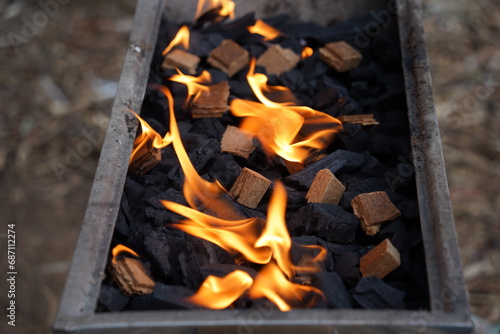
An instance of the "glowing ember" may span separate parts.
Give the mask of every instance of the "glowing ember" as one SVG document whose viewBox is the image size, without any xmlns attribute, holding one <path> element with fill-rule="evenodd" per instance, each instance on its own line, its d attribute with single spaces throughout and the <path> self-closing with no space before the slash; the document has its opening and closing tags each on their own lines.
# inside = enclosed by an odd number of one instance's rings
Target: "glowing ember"
<svg viewBox="0 0 500 334">
<path fill-rule="evenodd" d="M 259 19 L 258 19 L 254 25 L 249 27 L 248 26 L 248 31 L 252 33 L 258 34 L 263 36 L 266 38 L 263 40 L 271 40 L 279 36 L 283 36 L 283 33 Z"/>
<path fill-rule="evenodd" d="M 203 91 L 208 92 L 209 88 L 206 85 L 211 83 L 211 76 L 208 71 L 204 71 L 197 77 L 193 76 L 185 75 L 178 70 L 179 75 L 173 75 L 169 80 L 185 84 L 188 90 L 188 96 L 186 100 L 186 105 L 191 99 L 196 100 Z"/>
<path fill-rule="evenodd" d="M 189 48 L 190 33 L 188 27 L 184 25 L 179 30 L 174 38 L 168 46 L 163 50 L 162 55 L 165 55 L 175 47 L 175 46 L 180 45 L 186 50 L 190 49 Z"/>
<path fill-rule="evenodd" d="M 121 244 L 119 244 L 115 246 L 112 251 L 112 263 L 116 263 L 116 259 L 119 254 L 123 252 L 126 252 L 131 254 L 137 257 L 139 257 L 139 256 L 136 252 L 129 248 Z"/>
<path fill-rule="evenodd" d="M 218 14 L 224 17 L 228 17 L 232 19 L 234 18 L 234 13 L 235 3 L 230 0 L 199 0 L 198 3 L 195 16 L 195 20 L 201 16 L 206 12 L 210 10 L 218 8 Z"/>
<path fill-rule="evenodd" d="M 133 148 L 129 162 L 131 163 L 140 157 L 152 147 L 157 149 L 161 149 L 167 146 L 172 142 L 172 138 L 171 134 L 167 132 L 163 138 L 153 129 L 149 125 L 146 121 L 145 121 L 138 115 L 134 112 L 130 110 L 130 112 L 134 114 L 139 121 L 141 126 L 141 134 L 138 135 L 134 141 Z"/>
<path fill-rule="evenodd" d="M 303 60 L 313 55 L 314 51 L 312 48 L 305 46 L 302 51 L 301 58 Z"/>
<path fill-rule="evenodd" d="M 323 149 L 332 141 L 335 134 L 343 128 L 340 121 L 333 117 L 305 106 L 295 106 L 291 103 L 277 103 L 270 100 L 265 96 L 264 92 L 280 91 L 290 91 L 284 87 L 267 87 L 267 78 L 264 74 L 254 73 L 256 60 L 252 60 L 250 69 L 247 75 L 247 80 L 256 96 L 261 103 L 240 99 L 233 100 L 231 104 L 231 112 L 236 116 L 245 118 L 240 126 L 244 130 L 251 132 L 258 138 L 269 155 L 276 154 L 289 161 L 302 162 L 310 155 L 311 149 Z M 312 128 L 312 133 L 308 134 L 306 130 Z"/>
</svg>

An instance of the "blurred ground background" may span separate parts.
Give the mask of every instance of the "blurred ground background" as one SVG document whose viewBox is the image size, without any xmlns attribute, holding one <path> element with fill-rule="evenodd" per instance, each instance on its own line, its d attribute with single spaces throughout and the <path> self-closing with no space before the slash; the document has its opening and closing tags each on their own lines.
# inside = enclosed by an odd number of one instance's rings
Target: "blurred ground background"
<svg viewBox="0 0 500 334">
<path fill-rule="evenodd" d="M 7 290 L 4 279 L 0 280 L 0 298 L 2 310 L 0 333 L 49 333 L 54 317 L 81 224 L 96 166 L 107 118 L 110 111 L 131 27 L 135 1 L 106 2 L 94 0 L 68 2 L 67 4 L 43 8 L 38 1 L 0 0 L 0 190 L 0 247 L 5 255 L 7 224 L 14 223 L 17 237 L 16 328 L 6 326 L 5 307 Z M 500 2 L 495 0 L 424 0 L 424 19 L 431 61 L 435 96 L 451 193 L 471 307 L 474 314 L 493 323 L 500 323 L 500 227 L 498 217 L 500 213 L 500 38 Z M 3 273 L 6 259 L 3 254 L 0 260 Z"/>
</svg>

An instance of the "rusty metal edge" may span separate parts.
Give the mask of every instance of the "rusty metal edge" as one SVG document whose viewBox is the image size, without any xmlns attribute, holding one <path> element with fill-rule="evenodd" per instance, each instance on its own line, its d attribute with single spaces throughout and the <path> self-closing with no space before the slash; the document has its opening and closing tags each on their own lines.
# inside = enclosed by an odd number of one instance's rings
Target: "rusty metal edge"
<svg viewBox="0 0 500 334">
<path fill-rule="evenodd" d="M 85 215 L 82 227 L 54 325 L 54 330 L 66 330 L 71 324 L 70 317 L 93 316 L 107 258 L 102 254 L 107 254 L 119 208 L 128 166 L 129 159 L 137 129 L 137 122 L 128 110 L 140 110 L 144 96 L 149 73 L 149 69 L 155 46 L 164 4 L 164 0 L 138 0 L 131 34 L 116 95 Z"/>
<path fill-rule="evenodd" d="M 430 68 L 422 20 L 422 0 L 397 0 L 402 58 L 411 135 L 411 143 L 419 203 L 419 207 L 427 268 L 432 312 L 437 315 L 447 313 L 455 314 L 457 322 L 461 321 L 464 327 L 473 328 L 468 302 L 460 257 L 443 156 L 437 116 L 435 109 Z"/>
<path fill-rule="evenodd" d="M 97 314 L 91 323 L 85 319 L 74 319 L 80 334 L 143 333 L 167 333 L 171 334 L 182 333 L 274 333 L 279 330 L 285 333 L 301 334 L 308 333 L 334 333 L 338 334 L 363 333 L 367 334 L 398 333 L 414 334 L 421 333 L 444 334 L 469 334 L 470 330 L 457 321 L 454 314 L 443 314 L 434 319 L 431 313 L 427 311 L 409 310 L 386 310 L 298 309 L 287 312 L 276 310 L 261 309 L 243 310 L 235 309 L 231 310 L 199 310 L 177 311 L 129 311 L 125 312 Z"/>
</svg>

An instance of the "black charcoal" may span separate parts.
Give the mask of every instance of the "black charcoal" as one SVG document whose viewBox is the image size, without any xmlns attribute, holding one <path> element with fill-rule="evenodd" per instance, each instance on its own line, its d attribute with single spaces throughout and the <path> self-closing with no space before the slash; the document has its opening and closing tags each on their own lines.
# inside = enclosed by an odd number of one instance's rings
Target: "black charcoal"
<svg viewBox="0 0 500 334">
<path fill-rule="evenodd" d="M 305 207 L 301 208 L 292 218 L 289 224 L 293 234 L 303 233 L 309 235 L 314 235 L 324 239 L 330 242 L 345 243 L 350 243 L 354 241 L 355 236 L 359 221 L 357 217 L 338 206 L 333 204 L 319 203 L 308 203 Z"/>
<path fill-rule="evenodd" d="M 165 235 L 165 229 L 160 228 L 160 229 L 157 228 L 150 233 L 144 240 L 146 252 L 148 253 L 151 260 L 154 265 L 152 268 L 152 272 L 163 279 L 168 279 L 170 276 L 171 266 L 170 261 L 171 253 L 169 244 L 171 237 L 170 239 L 166 233 Z"/>
<path fill-rule="evenodd" d="M 211 25 L 199 31 L 203 34 L 216 33 L 222 35 L 226 39 L 231 39 L 237 41 L 240 36 L 247 33 L 247 27 L 255 24 L 255 18 L 253 13 L 249 13 L 237 19 L 232 21 L 228 23 L 215 25 Z"/>
<path fill-rule="evenodd" d="M 184 205 L 187 205 L 183 192 L 181 191 L 170 188 L 163 192 L 153 197 L 149 198 L 146 200 L 147 204 L 157 209 L 165 209 L 165 206 L 159 201 L 163 200 L 173 202 Z"/>
<path fill-rule="evenodd" d="M 142 199 L 145 192 L 145 187 L 133 179 L 129 177 L 127 177 L 125 181 L 124 189 L 124 193 L 127 198 L 129 205 L 131 205 L 131 210 L 134 210 L 137 203 Z"/>
<path fill-rule="evenodd" d="M 192 132 L 216 139 L 220 141 L 224 132 L 225 132 L 226 127 L 222 125 L 219 119 L 215 118 L 208 117 L 208 118 L 193 119 L 193 127 L 190 132 Z"/>
<path fill-rule="evenodd" d="M 345 252 L 344 254 L 334 257 L 335 263 L 334 270 L 340 277 L 344 282 L 350 286 L 355 286 L 361 278 L 361 274 L 359 270 L 359 257 L 356 253 L 352 252 Z"/>
<path fill-rule="evenodd" d="M 404 309 L 404 301 L 405 293 L 394 288 L 389 285 L 376 276 L 369 276 L 361 279 L 354 290 L 353 297 L 361 307 L 369 309 Z"/>
<path fill-rule="evenodd" d="M 352 298 L 347 291 L 345 286 L 340 277 L 334 272 L 319 272 L 313 276 L 312 282 L 314 286 L 322 291 L 325 297 L 326 301 L 326 306 L 330 308 L 335 308 L 339 309 L 346 308 L 352 308 Z"/>
<path fill-rule="evenodd" d="M 130 304 L 125 308 L 128 310 L 149 310 L 172 309 L 192 309 L 199 308 L 185 299 L 195 294 L 195 291 L 185 287 L 186 286 L 168 285 L 157 282 L 153 291 L 151 294 L 139 296 L 131 299 Z"/>
<path fill-rule="evenodd" d="M 197 56 L 202 58 L 204 57 L 208 57 L 211 52 L 217 47 L 221 44 L 224 39 L 222 35 L 215 33 L 203 34 L 193 31 L 190 35 L 190 45 L 192 48 L 191 52 Z"/>
<path fill-rule="evenodd" d="M 105 308 L 105 310 L 112 312 L 116 312 L 120 311 L 125 308 L 125 307 L 129 301 L 129 297 L 122 294 L 119 289 L 113 286 L 104 284 L 101 287 L 100 293 L 98 299 L 98 308 L 100 306 Z"/>
<path fill-rule="evenodd" d="M 343 150 L 337 150 L 320 160 L 308 166 L 303 170 L 285 178 L 285 181 L 291 185 L 297 185 L 302 187 L 308 189 L 319 171 L 326 168 L 336 175 L 336 173 L 340 173 L 360 167 L 364 161 L 363 155 L 356 153 Z"/>
<path fill-rule="evenodd" d="M 231 154 L 223 153 L 218 153 L 208 162 L 204 169 L 209 176 L 213 180 L 218 180 L 222 186 L 228 189 L 234 183 L 241 172 L 242 169 Z"/>
<path fill-rule="evenodd" d="M 205 142 L 200 146 L 194 150 L 189 153 L 189 158 L 195 169 L 199 171 L 205 166 L 207 162 L 219 152 L 220 148 L 220 142 L 215 139 L 210 139 Z M 180 166 L 172 169 L 168 174 L 168 177 L 173 183 L 176 189 L 181 189 L 183 185 L 184 181 L 184 174 L 182 169 Z"/>
</svg>

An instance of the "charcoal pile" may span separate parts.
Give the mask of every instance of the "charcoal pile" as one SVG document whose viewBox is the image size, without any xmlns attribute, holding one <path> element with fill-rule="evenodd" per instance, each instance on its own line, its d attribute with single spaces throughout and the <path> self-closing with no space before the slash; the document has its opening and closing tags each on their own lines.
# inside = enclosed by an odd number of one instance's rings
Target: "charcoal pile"
<svg viewBox="0 0 500 334">
<path fill-rule="evenodd" d="M 200 17 L 195 24 L 185 24 L 190 33 L 189 47 L 167 49 L 182 27 L 166 20 L 162 22 L 140 117 L 162 137 L 174 133 L 171 126 L 173 113 L 184 149 L 198 176 L 208 182 L 218 181 L 225 190 L 218 200 L 232 208 L 226 214 L 207 203 L 199 206 L 200 212 L 226 220 L 251 219 L 254 233 L 263 234 L 275 194 L 284 189 L 287 197 L 284 218 L 291 241 L 289 257 L 295 267 L 316 268 L 286 278 L 295 286 L 310 288 L 305 301 L 287 301 L 290 307 L 417 309 L 429 307 L 427 279 L 410 145 L 410 138 L 399 44 L 388 32 L 383 31 L 362 48 L 356 48 L 356 33 L 366 28 L 371 16 L 366 16 L 324 27 L 309 23 L 296 23 L 284 14 L 260 22 L 251 14 L 229 22 L 213 10 Z M 111 247 L 121 244 L 136 252 L 135 256 L 124 254 L 120 256 L 139 259 L 144 268 L 140 269 L 141 277 L 146 273 L 147 294 L 125 293 L 117 283 L 117 272 L 130 272 L 127 262 L 137 266 L 137 261 L 121 261 L 120 269 L 112 269 L 103 282 L 97 311 L 165 309 L 187 309 L 208 307 L 190 299 L 209 277 L 225 278 L 236 274 L 257 284 L 264 265 L 253 261 L 214 242 L 193 235 L 178 225 L 187 217 L 182 211 L 168 209 L 164 201 L 172 203 L 169 208 L 192 207 L 190 198 L 186 198 L 185 183 L 192 178 L 181 164 L 177 147 L 168 142 L 160 149 L 149 151 L 140 167 L 129 168 Z M 314 117 L 336 121 L 319 124 L 314 119 L 302 127 L 294 140 L 298 141 L 325 130 L 335 130 L 322 147 L 309 147 L 305 156 L 297 162 L 269 152 L 268 136 L 252 135 L 242 124 L 246 116 L 233 111 L 237 106 L 253 110 L 260 100 L 248 77 L 267 76 L 267 85 L 288 88 L 264 90 L 265 98 L 275 103 L 291 103 L 320 112 Z M 242 293 L 226 306 L 213 308 L 253 308 L 269 304 L 269 299 L 254 293 Z M 191 94 L 183 80 L 188 77 L 199 78 L 198 84 L 205 85 L 197 94 Z M 172 115 L 163 87 L 172 93 L 174 110 Z M 260 26 L 268 28 L 264 35 L 248 28 Z M 282 120 L 285 127 L 292 121 Z"/>
</svg>

